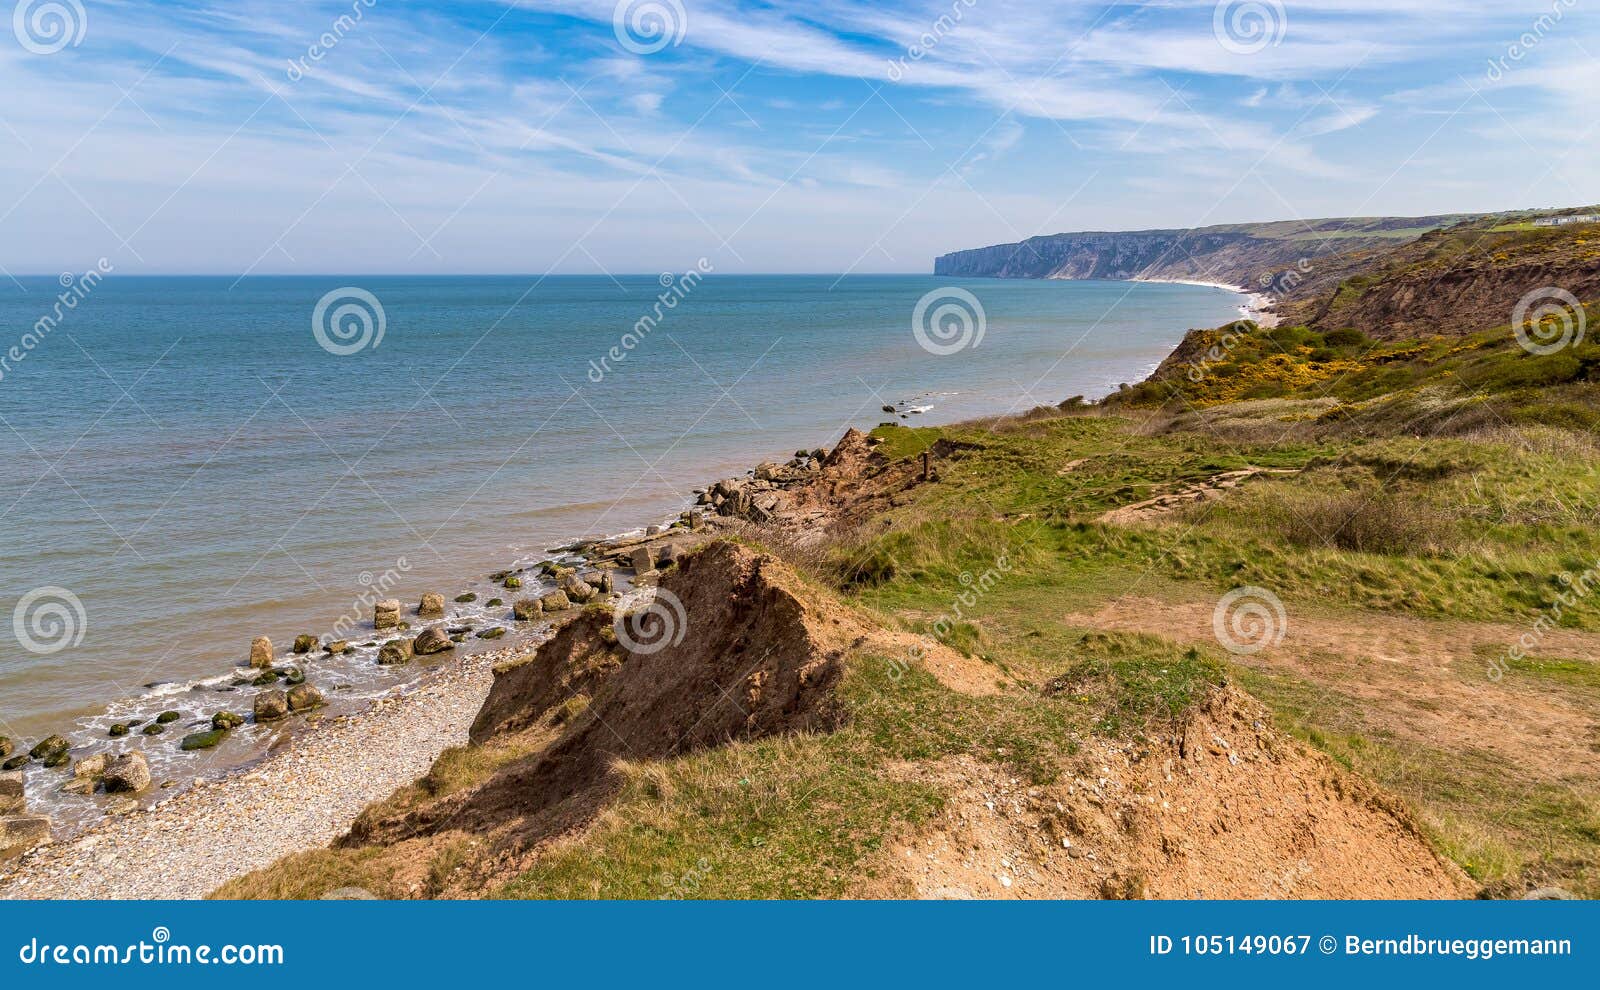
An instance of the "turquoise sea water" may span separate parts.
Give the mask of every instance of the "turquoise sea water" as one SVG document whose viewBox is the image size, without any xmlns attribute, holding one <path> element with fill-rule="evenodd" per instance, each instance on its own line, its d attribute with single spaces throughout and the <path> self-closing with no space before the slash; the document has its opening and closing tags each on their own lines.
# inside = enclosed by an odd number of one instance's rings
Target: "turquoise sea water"
<svg viewBox="0 0 1600 990">
<path fill-rule="evenodd" d="M 267 633 L 283 648 L 296 632 L 326 630 L 377 586 L 408 602 L 427 589 L 453 594 L 468 580 L 576 536 L 624 531 L 677 513 L 694 487 L 887 419 L 883 404 L 929 407 L 911 420 L 944 421 L 1104 393 L 1149 371 L 1189 329 L 1235 318 L 1240 297 L 1224 290 L 1185 285 L 940 279 L 916 276 L 722 276 L 677 281 L 643 277 L 455 277 L 199 278 L 120 277 L 71 289 L 76 300 L 42 336 L 33 329 L 67 290 L 53 277 L 0 286 L 0 347 L 10 348 L 0 383 L 0 507 L 7 537 L 0 547 L 0 733 L 30 739 L 150 691 L 145 685 L 215 676 L 245 659 L 251 637 Z M 938 354 L 921 345 L 911 322 L 921 298 L 951 286 L 968 290 L 984 310 L 981 341 L 924 333 Z M 325 331 L 320 345 L 312 320 L 320 298 L 346 286 L 367 291 L 384 311 L 381 341 Z M 948 293 L 925 308 L 931 320 Z"/>
</svg>

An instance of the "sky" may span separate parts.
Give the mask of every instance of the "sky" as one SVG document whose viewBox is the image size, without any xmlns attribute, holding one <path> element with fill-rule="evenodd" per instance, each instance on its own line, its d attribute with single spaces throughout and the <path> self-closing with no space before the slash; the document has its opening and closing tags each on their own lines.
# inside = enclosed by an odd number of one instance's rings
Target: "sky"
<svg viewBox="0 0 1600 990">
<path fill-rule="evenodd" d="M 1349 215 L 1398 215 L 1588 204 L 1599 200 L 1600 17 L 1581 0 L 1369 0 L 1106 3 L 993 0 L 808 0 L 803 3 L 666 0 L 520 2 L 0 0 L 13 16 L 0 24 L 0 292 L 21 276 L 85 271 L 105 259 L 118 273 L 638 273 L 688 270 L 704 257 L 719 272 L 928 272 L 937 254 L 1067 230 L 1167 227 Z"/>
</svg>

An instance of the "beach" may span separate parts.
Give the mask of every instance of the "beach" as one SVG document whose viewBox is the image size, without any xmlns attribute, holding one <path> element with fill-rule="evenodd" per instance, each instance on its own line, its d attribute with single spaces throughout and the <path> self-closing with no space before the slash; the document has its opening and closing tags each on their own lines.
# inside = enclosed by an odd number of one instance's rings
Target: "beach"
<svg viewBox="0 0 1600 990">
<path fill-rule="evenodd" d="M 1267 293 L 1259 292 L 1244 286 L 1223 282 L 1183 279 L 1137 278 L 1129 281 L 1144 283 L 1188 285 L 1220 289 L 1244 295 L 1245 300 L 1239 308 L 1242 315 L 1264 327 L 1272 327 L 1278 324 L 1280 318 L 1269 311 L 1276 303 Z"/>
<path fill-rule="evenodd" d="M 493 665 L 529 647 L 519 646 L 472 656 L 435 673 L 415 688 L 378 701 L 362 712 L 305 728 L 284 747 L 248 769 L 189 788 L 144 810 L 107 818 L 76 837 L 41 848 L 0 869 L 0 897 L 56 899 L 191 899 L 204 897 L 224 881 L 269 864 L 287 854 L 324 845 L 343 833 L 363 808 L 422 775 L 445 748 L 465 744 L 467 730 L 491 684 Z"/>
</svg>

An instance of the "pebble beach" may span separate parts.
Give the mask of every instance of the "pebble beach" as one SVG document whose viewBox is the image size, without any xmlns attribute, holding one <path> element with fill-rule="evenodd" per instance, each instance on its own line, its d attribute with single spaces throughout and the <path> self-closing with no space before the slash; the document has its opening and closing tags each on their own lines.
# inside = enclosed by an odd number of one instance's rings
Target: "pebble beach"
<svg viewBox="0 0 1600 990">
<path fill-rule="evenodd" d="M 0 897 L 11 899 L 201 899 L 226 881 L 267 865 L 289 853 L 324 845 L 345 831 L 364 807 L 422 775 L 444 749 L 467 743 L 467 731 L 490 686 L 496 664 L 533 646 L 525 642 L 504 649 L 469 655 L 441 669 L 410 690 L 382 698 L 360 713 L 324 720 L 295 735 L 286 745 L 252 766 L 218 780 L 202 782 L 148 808 L 108 818 L 71 839 L 39 848 L 0 868 Z"/>
</svg>

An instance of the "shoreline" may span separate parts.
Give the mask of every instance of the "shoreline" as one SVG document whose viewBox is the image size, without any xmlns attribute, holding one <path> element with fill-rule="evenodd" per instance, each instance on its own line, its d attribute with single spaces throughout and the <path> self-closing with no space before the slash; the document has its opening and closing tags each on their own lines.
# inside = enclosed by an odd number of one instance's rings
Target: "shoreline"
<svg viewBox="0 0 1600 990">
<path fill-rule="evenodd" d="M 498 649 L 472 652 L 393 687 L 363 708 L 299 726 L 263 755 L 210 778 L 201 777 L 122 814 L 108 814 L 76 832 L 0 864 L 0 899 L 200 899 L 228 880 L 267 865 L 287 854 L 323 846 L 346 831 L 363 809 L 422 776 L 445 749 L 467 743 L 467 730 L 487 695 L 494 665 L 535 649 L 553 630 L 541 624 Z M 676 531 L 658 523 L 637 525 L 611 536 L 578 539 L 550 550 L 556 558 L 577 548 L 643 542 L 652 529 L 663 539 Z M 1188 284 L 1226 289 L 1257 298 L 1238 287 L 1217 283 L 1184 281 Z M 693 494 L 687 496 L 685 514 L 696 508 Z"/>
<path fill-rule="evenodd" d="M 424 774 L 446 748 L 467 743 L 467 730 L 487 694 L 494 665 L 528 647 L 524 642 L 501 650 L 478 653 L 431 674 L 409 691 L 398 690 L 363 710 L 306 727 L 260 761 L 208 781 L 201 781 L 148 807 L 105 819 L 71 838 L 38 847 L 0 868 L 0 899 L 200 899 L 228 880 L 298 851 L 323 846 L 347 830 L 361 810 Z"/>
<path fill-rule="evenodd" d="M 1270 312 L 1273 302 L 1267 294 L 1253 290 L 1244 286 L 1221 282 L 1191 279 L 1148 278 L 1142 277 L 1127 280 L 1132 282 L 1158 284 L 1178 284 L 1223 289 L 1245 296 L 1245 301 L 1240 307 L 1240 311 L 1248 318 L 1267 329 L 1278 325 L 1280 318 Z"/>
</svg>

